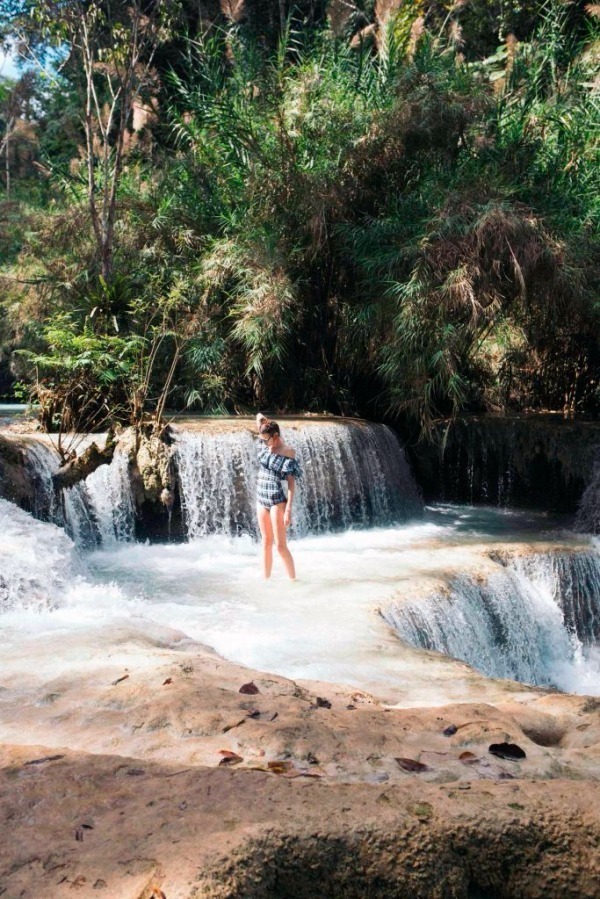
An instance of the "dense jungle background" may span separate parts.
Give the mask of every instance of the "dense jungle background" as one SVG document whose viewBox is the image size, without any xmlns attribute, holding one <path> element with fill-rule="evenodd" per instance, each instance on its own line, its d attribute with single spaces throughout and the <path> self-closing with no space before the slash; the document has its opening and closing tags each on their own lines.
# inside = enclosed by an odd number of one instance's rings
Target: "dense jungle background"
<svg viewBox="0 0 600 899">
<path fill-rule="evenodd" d="M 415 434 L 458 412 L 554 411 L 566 416 L 595 415 L 600 407 L 600 168 L 599 164 L 600 5 L 534 0 L 270 0 L 65 0 L 61 3 L 5 0 L 0 5 L 3 44 L 21 64 L 17 78 L 0 78 L 0 396 L 36 402 L 45 428 L 87 430 L 160 418 L 167 408 L 236 413 L 256 409 L 351 413 L 402 420 Z"/>
</svg>

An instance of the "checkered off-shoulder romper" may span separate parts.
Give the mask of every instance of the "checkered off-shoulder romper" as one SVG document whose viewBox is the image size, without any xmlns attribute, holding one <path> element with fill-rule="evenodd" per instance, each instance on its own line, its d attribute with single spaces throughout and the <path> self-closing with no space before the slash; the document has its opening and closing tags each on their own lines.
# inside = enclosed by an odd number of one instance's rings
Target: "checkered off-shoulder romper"
<svg viewBox="0 0 600 899">
<path fill-rule="evenodd" d="M 275 453 L 270 452 L 267 448 L 262 448 L 258 453 L 259 469 L 257 484 L 257 503 L 267 509 L 273 506 L 287 501 L 282 482 L 290 476 L 297 478 L 302 477 L 300 465 L 297 460 Z"/>
</svg>

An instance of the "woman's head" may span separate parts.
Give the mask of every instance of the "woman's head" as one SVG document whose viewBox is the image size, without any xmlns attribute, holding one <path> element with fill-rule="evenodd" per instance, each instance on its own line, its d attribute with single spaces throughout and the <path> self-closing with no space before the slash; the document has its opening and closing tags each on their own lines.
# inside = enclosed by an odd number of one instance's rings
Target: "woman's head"
<svg viewBox="0 0 600 899">
<path fill-rule="evenodd" d="M 280 433 L 279 425 L 273 421 L 269 421 L 262 424 L 259 429 L 259 434 L 260 438 L 263 442 L 269 444 L 274 437 L 279 437 Z"/>
</svg>

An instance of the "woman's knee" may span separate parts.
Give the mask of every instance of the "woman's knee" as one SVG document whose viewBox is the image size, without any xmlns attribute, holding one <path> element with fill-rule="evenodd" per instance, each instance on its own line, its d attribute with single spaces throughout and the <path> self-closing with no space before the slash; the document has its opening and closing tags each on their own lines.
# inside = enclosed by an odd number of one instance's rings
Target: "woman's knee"
<svg viewBox="0 0 600 899">
<path fill-rule="evenodd" d="M 285 539 L 278 539 L 276 536 L 275 540 L 275 544 L 277 551 L 280 555 L 284 555 L 287 551 L 287 544 Z"/>
<path fill-rule="evenodd" d="M 266 534 L 262 533 L 262 543 L 263 547 L 268 548 L 272 548 L 274 541 L 273 534 Z"/>
</svg>

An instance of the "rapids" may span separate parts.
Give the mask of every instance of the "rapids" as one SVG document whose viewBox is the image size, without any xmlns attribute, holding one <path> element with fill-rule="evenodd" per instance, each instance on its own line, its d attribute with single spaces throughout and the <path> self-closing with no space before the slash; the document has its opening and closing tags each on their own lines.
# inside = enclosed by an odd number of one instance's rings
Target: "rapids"
<svg viewBox="0 0 600 899">
<path fill-rule="evenodd" d="M 5 537 L 0 555 L 0 624 L 5 673 L 30 666 L 56 674 L 63 650 L 76 634 L 79 655 L 91 655 L 99 640 L 109 646 L 112 633 L 163 634 L 164 641 L 188 639 L 211 646 L 227 659 L 293 678 L 346 683 L 400 705 L 434 705 L 478 696 L 492 699 L 502 687 L 487 678 L 503 678 L 576 692 L 600 693 L 600 554 L 593 538 L 574 535 L 540 515 L 480 507 L 440 506 L 422 510 L 416 486 L 394 434 L 381 426 L 309 424 L 292 437 L 304 469 L 291 544 L 300 577 L 296 583 L 286 582 L 276 562 L 272 582 L 261 581 L 252 512 L 255 470 L 254 443 L 247 431 L 215 435 L 181 432 L 174 449 L 188 541 L 149 545 L 133 541 L 135 513 L 126 456 L 119 454 L 80 485 L 55 497 L 50 482 L 58 461 L 48 445 L 32 439 L 28 459 L 40 482 L 40 507 L 55 523 L 39 521 L 6 501 L 0 501 L 0 521 Z"/>
</svg>

